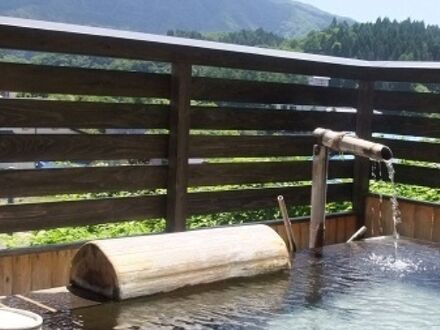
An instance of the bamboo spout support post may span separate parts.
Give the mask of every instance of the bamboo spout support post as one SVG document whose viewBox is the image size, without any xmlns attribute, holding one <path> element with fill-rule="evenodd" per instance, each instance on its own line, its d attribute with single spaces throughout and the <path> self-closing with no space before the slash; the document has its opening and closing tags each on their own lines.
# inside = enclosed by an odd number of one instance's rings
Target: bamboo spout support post
<svg viewBox="0 0 440 330">
<path fill-rule="evenodd" d="M 314 249 L 316 248 L 321 249 L 324 243 L 325 229 L 325 210 L 327 186 L 328 160 L 328 149 L 324 146 L 314 145 L 313 156 L 313 171 L 312 182 L 311 205 L 311 218 L 310 227 L 309 248 Z"/>
<path fill-rule="evenodd" d="M 290 221 L 288 214 L 287 208 L 285 202 L 284 197 L 280 195 L 277 199 L 283 219 L 284 224 L 287 238 L 289 245 L 289 251 L 292 255 L 292 253 L 297 251 L 296 241 L 295 238 Z"/>
</svg>

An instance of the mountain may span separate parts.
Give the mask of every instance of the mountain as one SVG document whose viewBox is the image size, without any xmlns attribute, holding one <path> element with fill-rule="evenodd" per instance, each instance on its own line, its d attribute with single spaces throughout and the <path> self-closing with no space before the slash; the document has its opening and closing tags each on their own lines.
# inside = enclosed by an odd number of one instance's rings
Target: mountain
<svg viewBox="0 0 440 330">
<path fill-rule="evenodd" d="M 261 28 L 285 37 L 296 37 L 303 36 L 313 30 L 319 30 L 328 27 L 335 16 L 309 5 L 290 0 L 5 0 L 0 2 L 0 15 L 61 22 L 106 27 L 153 33 L 164 34 L 169 30 L 175 30 L 196 31 L 204 33 L 213 32 L 227 32 L 245 29 L 250 30 Z M 345 18 L 336 17 L 340 20 L 353 21 Z"/>
</svg>

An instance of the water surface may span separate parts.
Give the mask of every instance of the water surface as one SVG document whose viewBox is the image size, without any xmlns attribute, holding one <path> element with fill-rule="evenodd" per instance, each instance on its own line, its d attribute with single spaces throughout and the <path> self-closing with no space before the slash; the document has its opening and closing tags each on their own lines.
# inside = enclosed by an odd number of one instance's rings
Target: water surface
<svg viewBox="0 0 440 330">
<path fill-rule="evenodd" d="M 79 326 L 75 328 L 88 330 L 115 329 L 303 329 L 440 329 L 440 245 L 400 240 L 396 249 L 393 239 L 388 238 L 326 247 L 322 258 L 316 258 L 309 250 L 295 255 L 293 270 L 282 274 L 226 282 L 199 288 L 187 289 L 170 294 L 116 303 L 109 303 L 99 306 L 75 311 L 73 316 Z"/>
</svg>

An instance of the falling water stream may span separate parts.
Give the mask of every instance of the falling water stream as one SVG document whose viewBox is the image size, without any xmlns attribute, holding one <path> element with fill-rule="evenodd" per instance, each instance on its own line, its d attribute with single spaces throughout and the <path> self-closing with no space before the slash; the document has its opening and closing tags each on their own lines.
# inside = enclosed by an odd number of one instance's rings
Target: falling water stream
<svg viewBox="0 0 440 330">
<path fill-rule="evenodd" d="M 388 175 L 391 183 L 392 190 L 392 194 L 390 199 L 392 206 L 393 229 L 393 237 L 397 240 L 398 240 L 400 236 L 398 230 L 398 226 L 401 222 L 401 215 L 398 202 L 397 199 L 397 193 L 396 193 L 394 177 L 395 177 L 395 171 L 393 166 L 392 159 L 390 160 L 385 162 L 388 171 Z"/>
</svg>

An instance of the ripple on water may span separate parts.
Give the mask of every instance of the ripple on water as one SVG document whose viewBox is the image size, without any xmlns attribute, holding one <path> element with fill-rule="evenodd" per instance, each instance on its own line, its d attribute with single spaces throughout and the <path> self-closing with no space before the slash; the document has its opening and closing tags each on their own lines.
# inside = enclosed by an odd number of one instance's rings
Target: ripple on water
<svg viewBox="0 0 440 330">
<path fill-rule="evenodd" d="M 401 239 L 396 250 L 392 238 L 326 247 L 323 259 L 317 259 L 309 252 L 297 253 L 290 273 L 236 281 L 149 298 L 103 305 L 74 312 L 81 316 L 83 329 L 226 329 L 388 329 L 420 329 L 440 327 L 440 315 L 437 310 L 440 305 L 440 276 L 436 273 L 440 265 L 440 245 L 418 243 Z"/>
</svg>

